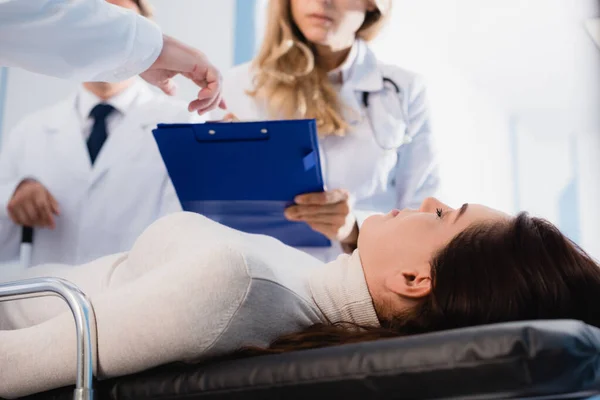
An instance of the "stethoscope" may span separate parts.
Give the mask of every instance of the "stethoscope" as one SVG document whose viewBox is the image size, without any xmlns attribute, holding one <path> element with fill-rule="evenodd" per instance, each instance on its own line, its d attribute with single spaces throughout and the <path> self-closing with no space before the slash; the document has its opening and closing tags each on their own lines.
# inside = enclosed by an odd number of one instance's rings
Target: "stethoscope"
<svg viewBox="0 0 600 400">
<path fill-rule="evenodd" d="M 384 87 L 386 82 L 391 84 L 393 87 L 398 96 L 401 97 L 402 95 L 401 90 L 397 84 L 391 79 L 386 77 L 383 77 L 383 79 Z M 363 92 L 362 97 L 362 102 L 365 108 L 369 108 L 369 100 L 370 92 Z"/>
<path fill-rule="evenodd" d="M 396 151 L 402 145 L 412 143 L 412 138 L 405 132 L 403 132 L 401 143 L 394 143 L 390 145 L 383 144 L 380 139 L 377 131 L 373 123 L 374 117 L 372 113 L 372 108 L 369 101 L 371 92 L 362 92 L 362 104 L 366 111 L 366 118 L 371 129 L 374 140 L 378 147 L 386 151 Z M 384 90 L 384 94 L 385 96 L 386 86 L 391 86 L 394 90 L 394 96 L 397 100 L 397 106 L 400 111 L 402 120 L 398 123 L 404 123 L 405 125 L 408 123 L 407 114 L 403 106 L 404 102 L 404 98 L 403 93 L 399 86 L 391 79 L 383 76 Z M 325 151 L 321 151 L 321 158 L 323 171 L 327 170 L 328 163 L 327 154 Z M 398 128 L 397 126 L 391 129 Z"/>
<path fill-rule="evenodd" d="M 384 150 L 395 150 L 403 144 L 409 144 L 413 139 L 404 132 L 401 143 L 394 143 L 390 145 L 383 144 L 373 123 L 374 118 L 369 104 L 370 92 L 362 92 L 362 103 L 368 113 L 366 117 L 373 133 L 377 145 Z M 401 114 L 402 120 L 406 125 L 408 122 L 406 112 L 403 106 L 404 100 L 403 92 L 397 84 L 391 79 L 383 76 L 384 90 L 385 90 L 386 83 L 394 89 L 398 102 L 398 106 Z"/>
</svg>

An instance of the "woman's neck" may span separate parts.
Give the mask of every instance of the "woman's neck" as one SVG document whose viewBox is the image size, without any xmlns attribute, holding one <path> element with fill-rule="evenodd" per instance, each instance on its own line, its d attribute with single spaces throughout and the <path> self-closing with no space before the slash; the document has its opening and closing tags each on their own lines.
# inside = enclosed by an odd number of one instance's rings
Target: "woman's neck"
<svg viewBox="0 0 600 400">
<path fill-rule="evenodd" d="M 342 254 L 336 260 L 314 270 L 309 279 L 310 288 L 313 299 L 328 321 L 333 324 L 343 322 L 352 323 L 362 326 L 379 326 L 379 320 L 376 313 L 373 302 L 366 280 L 359 255 L 357 250 L 352 255 Z"/>
<path fill-rule="evenodd" d="M 343 46 L 343 48 L 334 48 L 330 46 L 319 45 L 315 45 L 317 55 L 318 63 L 324 70 L 328 72 L 334 70 L 342 65 L 347 58 L 351 51 L 352 47 L 352 43 L 350 43 L 350 46 Z"/>
</svg>

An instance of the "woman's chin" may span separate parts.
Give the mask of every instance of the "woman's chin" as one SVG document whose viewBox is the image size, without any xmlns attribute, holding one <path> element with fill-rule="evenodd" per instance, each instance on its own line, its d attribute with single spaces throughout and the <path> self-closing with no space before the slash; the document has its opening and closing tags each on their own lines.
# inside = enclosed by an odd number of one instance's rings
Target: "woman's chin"
<svg viewBox="0 0 600 400">
<path fill-rule="evenodd" d="M 315 45 L 327 46 L 329 43 L 329 30 L 323 28 L 315 27 L 309 29 L 303 33 L 306 39 L 311 43 Z"/>
</svg>

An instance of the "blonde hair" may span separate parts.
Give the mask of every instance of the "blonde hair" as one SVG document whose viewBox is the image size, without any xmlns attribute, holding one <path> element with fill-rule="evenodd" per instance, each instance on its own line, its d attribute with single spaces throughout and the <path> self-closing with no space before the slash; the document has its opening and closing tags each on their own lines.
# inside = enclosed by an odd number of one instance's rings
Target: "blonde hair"
<svg viewBox="0 0 600 400">
<path fill-rule="evenodd" d="M 324 136 L 333 134 L 343 136 L 349 127 L 342 115 L 342 104 L 335 89 L 329 80 L 327 72 L 316 61 L 312 46 L 303 36 L 293 20 L 291 11 L 290 0 L 270 0 L 268 6 L 269 11 L 264 40 L 257 56 L 254 60 L 252 66 L 256 73 L 254 79 L 254 90 L 248 92 L 248 94 L 266 103 L 270 117 L 291 119 L 298 118 L 316 119 L 319 135 Z M 376 0 L 377 10 L 367 12 L 364 23 L 357 32 L 356 37 L 368 41 L 377 35 L 383 25 L 391 7 L 391 0 Z"/>
</svg>

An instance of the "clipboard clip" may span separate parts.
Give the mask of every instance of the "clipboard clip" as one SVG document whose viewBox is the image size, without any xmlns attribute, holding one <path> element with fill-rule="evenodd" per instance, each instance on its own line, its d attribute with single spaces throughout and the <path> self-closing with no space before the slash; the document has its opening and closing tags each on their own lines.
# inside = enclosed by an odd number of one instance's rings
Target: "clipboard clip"
<svg viewBox="0 0 600 400">
<path fill-rule="evenodd" d="M 250 126 L 246 126 L 242 128 L 242 124 L 228 123 L 212 123 L 208 124 L 202 124 L 194 127 L 194 132 L 196 141 L 201 142 L 213 142 L 236 141 L 248 141 L 269 140 L 270 136 L 268 129 L 265 127 L 261 127 L 258 125 Z"/>
</svg>

